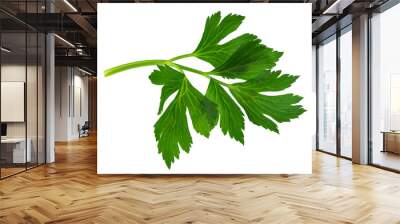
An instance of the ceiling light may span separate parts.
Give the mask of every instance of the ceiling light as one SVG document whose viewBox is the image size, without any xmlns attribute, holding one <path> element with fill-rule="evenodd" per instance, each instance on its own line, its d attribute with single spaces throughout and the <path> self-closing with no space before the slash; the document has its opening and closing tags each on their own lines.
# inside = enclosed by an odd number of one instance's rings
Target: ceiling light
<svg viewBox="0 0 400 224">
<path fill-rule="evenodd" d="M 344 9 L 346 8 L 356 0 L 337 0 L 327 8 L 322 14 L 342 14 Z"/>
<path fill-rule="evenodd" d="M 65 39 L 60 36 L 56 34 L 53 35 L 68 45 L 74 48 L 75 48 L 75 45 Z"/>
<path fill-rule="evenodd" d="M 77 48 L 76 51 L 78 55 L 84 55 L 84 53 L 83 49 L 79 48 Z"/>
<path fill-rule="evenodd" d="M 78 70 L 79 70 L 84 73 L 91 76 L 93 75 L 89 72 L 78 67 L 77 66 Z"/>
<path fill-rule="evenodd" d="M 78 12 L 78 11 L 68 0 L 64 0 L 65 4 L 67 4 L 74 12 Z"/>
<path fill-rule="evenodd" d="M 0 47 L 1 51 L 3 51 L 7 53 L 10 53 L 12 51 L 4 47 L 1 47 L 1 49 Z"/>
</svg>

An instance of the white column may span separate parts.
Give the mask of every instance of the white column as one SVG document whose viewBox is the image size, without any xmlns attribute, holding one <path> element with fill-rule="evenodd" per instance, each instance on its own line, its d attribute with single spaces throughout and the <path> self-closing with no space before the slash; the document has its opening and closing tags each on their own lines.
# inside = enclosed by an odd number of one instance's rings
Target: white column
<svg viewBox="0 0 400 224">
<path fill-rule="evenodd" d="M 352 59 L 353 68 L 352 87 L 352 93 L 353 97 L 352 102 L 352 159 L 354 163 L 361 164 L 367 164 L 368 160 L 368 86 L 368 15 L 361 15 L 360 17 L 353 19 L 352 30 L 353 31 L 352 38 L 352 50 L 353 54 Z"/>
<path fill-rule="evenodd" d="M 71 116 L 72 116 L 71 111 L 71 102 L 72 98 L 71 93 L 72 82 L 71 84 L 72 76 L 71 78 L 72 73 L 70 67 L 62 66 L 58 66 L 55 70 L 55 104 L 55 141 L 69 141 L 71 138 L 70 134 Z"/>
<path fill-rule="evenodd" d="M 55 130 L 55 45 L 54 34 L 50 33 L 46 35 L 46 163 L 50 163 L 55 162 L 55 146 L 54 142 Z M 54 12 L 54 6 L 51 1 L 46 1 L 46 12 Z"/>
<path fill-rule="evenodd" d="M 54 51 L 55 46 L 54 41 L 54 34 L 47 34 L 46 39 L 47 50 L 46 52 L 47 68 L 46 75 L 47 73 L 46 80 L 47 89 L 46 93 L 47 101 L 46 116 L 47 114 L 46 121 L 46 135 L 46 141 L 47 145 L 46 152 L 46 163 L 51 163 L 55 161 L 55 147 L 54 143 L 55 129 L 55 55 Z"/>
</svg>

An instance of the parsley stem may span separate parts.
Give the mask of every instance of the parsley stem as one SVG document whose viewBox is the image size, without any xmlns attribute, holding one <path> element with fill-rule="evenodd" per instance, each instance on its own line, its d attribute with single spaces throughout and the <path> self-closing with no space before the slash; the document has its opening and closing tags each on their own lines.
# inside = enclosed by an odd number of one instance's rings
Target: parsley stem
<svg viewBox="0 0 400 224">
<path fill-rule="evenodd" d="M 172 62 L 173 61 L 174 61 L 185 58 L 194 56 L 194 54 L 190 53 L 189 54 L 185 54 L 171 58 L 171 59 L 168 60 Z"/>
<path fill-rule="evenodd" d="M 176 63 L 172 63 L 174 67 L 175 66 L 176 66 L 184 70 L 189 71 L 194 73 L 199 74 L 203 76 L 208 77 L 208 73 L 206 72 L 201 71 L 193 68 L 182 65 Z"/>
<path fill-rule="evenodd" d="M 104 73 L 106 77 L 110 76 L 116 73 L 117 73 L 134 68 L 149 66 L 160 65 L 169 63 L 169 61 L 167 60 L 145 60 L 141 61 L 138 61 L 124 64 L 105 70 L 105 72 Z"/>
<path fill-rule="evenodd" d="M 191 72 L 201 75 L 211 80 L 215 81 L 224 86 L 229 87 L 230 87 L 230 85 L 226 83 L 212 77 L 211 77 L 209 72 L 205 72 L 192 68 L 182 65 L 175 63 L 171 63 L 170 65 L 179 69 L 185 70 Z"/>
<path fill-rule="evenodd" d="M 124 64 L 105 70 L 104 74 L 107 77 L 120 72 L 131 69 L 136 68 L 148 66 L 165 65 L 167 65 L 175 68 L 181 71 L 184 70 L 201 75 L 206 78 L 211 79 L 226 87 L 230 87 L 230 85 L 214 78 L 210 77 L 210 72 L 206 72 L 202 71 L 189 67 L 175 63 L 172 61 L 192 56 L 192 54 L 186 54 L 184 55 L 178 56 L 169 60 L 146 60 L 133 62 Z"/>
</svg>

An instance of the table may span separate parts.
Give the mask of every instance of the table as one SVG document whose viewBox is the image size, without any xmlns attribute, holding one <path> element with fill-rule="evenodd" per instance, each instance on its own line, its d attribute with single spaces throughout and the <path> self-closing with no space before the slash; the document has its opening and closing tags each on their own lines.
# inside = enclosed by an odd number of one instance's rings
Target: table
<svg viewBox="0 0 400 224">
<path fill-rule="evenodd" d="M 390 152 L 398 154 L 400 154 L 400 131 L 384 131 L 380 133 L 383 133 L 383 148 L 382 152 Z"/>
<path fill-rule="evenodd" d="M 26 138 L 7 138 L 5 139 L 1 139 L 1 147 L 2 152 L 1 153 L 3 158 L 5 158 L 6 162 L 11 163 L 17 164 L 22 163 L 31 162 L 32 155 L 31 152 L 31 148 L 32 142 L 30 138 L 24 139 Z M 25 152 L 25 139 L 28 143 Z"/>
</svg>

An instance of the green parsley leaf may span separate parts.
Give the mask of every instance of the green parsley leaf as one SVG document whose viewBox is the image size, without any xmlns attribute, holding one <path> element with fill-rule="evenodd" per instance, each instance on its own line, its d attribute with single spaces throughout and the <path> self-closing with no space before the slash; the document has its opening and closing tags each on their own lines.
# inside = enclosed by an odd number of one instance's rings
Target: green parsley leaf
<svg viewBox="0 0 400 224">
<path fill-rule="evenodd" d="M 238 86 L 243 89 L 244 88 L 255 91 L 259 92 L 272 91 L 281 91 L 286 89 L 290 87 L 299 77 L 299 76 L 292 75 L 286 74 L 281 74 L 281 71 L 274 71 L 266 70 L 254 78 L 249 80 L 245 82 L 239 83 L 234 84 L 234 86 Z"/>
<path fill-rule="evenodd" d="M 263 45 L 256 35 L 245 33 L 224 43 L 220 43 L 240 26 L 245 17 L 240 15 L 230 14 L 222 18 L 221 13 L 217 12 L 207 18 L 203 34 L 198 46 L 192 53 L 180 55 L 168 60 L 146 60 L 127 63 L 103 71 L 106 77 L 130 69 L 148 66 L 158 66 L 158 70 L 154 70 L 149 77 L 153 84 L 162 86 L 158 112 L 160 116 L 154 126 L 154 131 L 157 142 L 158 150 L 169 169 L 180 154 L 180 149 L 189 154 L 192 143 L 192 139 L 187 118 L 188 111 L 194 131 L 208 138 L 211 132 L 218 122 L 224 135 L 228 134 L 231 138 L 244 144 L 244 131 L 245 127 L 244 112 L 251 122 L 268 130 L 279 133 L 278 123 L 288 122 L 298 117 L 306 111 L 299 103 L 303 97 L 294 94 L 268 95 L 264 92 L 276 92 L 288 89 L 299 77 L 294 75 L 284 74 L 280 71 L 272 71 L 283 53 Z M 175 61 L 189 57 L 196 57 L 212 65 L 214 69 L 207 72 L 176 63 Z M 205 96 L 191 84 L 183 71 L 195 73 L 209 79 L 209 84 Z M 235 83 L 229 84 L 215 78 L 214 76 L 219 76 L 224 78 L 235 79 Z M 174 94 L 176 94 L 165 110 L 163 110 L 166 102 Z"/>
<path fill-rule="evenodd" d="M 244 18 L 243 16 L 229 14 L 221 20 L 221 16 L 220 11 L 207 18 L 207 19 L 203 35 L 199 44 L 196 49 L 192 54 L 201 59 L 209 63 L 215 67 L 211 74 L 221 76 L 227 78 L 238 78 L 246 80 L 252 78 L 264 70 L 273 68 L 282 55 L 282 53 L 269 48 L 262 44 L 258 37 L 252 34 L 244 34 L 223 44 L 219 44 L 223 39 L 238 28 L 242 22 Z"/>
<path fill-rule="evenodd" d="M 244 34 L 231 40 L 221 45 L 216 45 L 207 49 L 198 52 L 194 52 L 195 56 L 198 58 L 211 64 L 212 66 L 217 67 L 223 64 L 239 47 L 243 44 L 251 41 L 257 38 L 255 35 L 249 34 Z"/>
<path fill-rule="evenodd" d="M 202 37 L 195 51 L 193 52 L 199 53 L 208 51 L 216 46 L 223 39 L 228 35 L 237 29 L 240 25 L 245 17 L 243 16 L 233 14 L 229 14 L 221 20 L 221 13 L 217 12 L 207 18 L 205 26 Z"/>
<path fill-rule="evenodd" d="M 296 105 L 303 97 L 292 94 L 288 94 L 272 96 L 264 95 L 252 90 L 245 88 L 243 88 L 239 85 L 232 85 L 230 89 L 231 92 L 235 98 L 244 109 L 250 121 L 255 124 L 263 127 L 274 132 L 279 133 L 278 127 L 276 123 L 288 122 L 292 119 L 297 118 L 306 111 L 301 105 Z"/>
<path fill-rule="evenodd" d="M 233 100 L 229 94 L 215 81 L 211 79 L 205 96 L 214 102 L 218 105 L 218 110 L 220 118 L 220 128 L 225 136 L 229 132 L 230 137 L 244 144 L 244 137 L 243 133 L 244 127 L 244 116 L 241 110 L 237 104 Z"/>
<path fill-rule="evenodd" d="M 247 80 L 253 78 L 258 75 L 265 70 L 273 68 L 283 53 L 276 51 L 261 44 L 261 40 L 257 38 L 243 44 L 232 54 L 230 58 L 210 72 L 211 74 L 221 76 L 225 78 L 229 78 L 234 79 L 234 78 Z"/>
<path fill-rule="evenodd" d="M 186 110 L 190 111 L 189 112 L 193 127 L 198 133 L 208 138 L 211 131 L 217 123 L 218 117 L 217 105 L 207 98 L 191 85 L 191 84 L 184 74 L 166 65 L 164 66 L 158 66 L 158 70 L 153 71 L 149 78 L 153 84 L 159 85 L 163 85 L 160 101 L 160 106 L 159 113 L 161 113 L 166 99 L 177 91 L 177 95 L 155 124 L 155 134 L 158 145 L 159 153 L 161 153 L 166 164 L 169 168 L 174 161 L 174 158 L 179 158 L 179 145 L 185 152 L 189 152 L 192 141 L 191 135 L 187 123 Z"/>
<path fill-rule="evenodd" d="M 243 16 L 232 14 L 227 15 L 221 22 L 221 14 L 222 13 L 218 12 L 207 18 L 206 24 L 204 30 L 201 40 L 196 49 L 192 54 L 198 58 L 205 61 L 209 63 L 215 67 L 219 66 L 227 60 L 238 48 L 241 45 L 252 40 L 257 39 L 256 35 L 248 34 L 244 34 L 229 41 L 223 44 L 219 44 L 224 38 L 237 29 L 242 22 L 244 18 Z"/>
<path fill-rule="evenodd" d="M 158 85 L 163 85 L 162 91 L 160 99 L 160 103 L 158 113 L 159 114 L 163 111 L 163 107 L 166 100 L 174 93 L 179 89 L 182 83 L 182 81 L 185 77 L 183 74 L 175 70 L 168 66 L 158 66 L 158 70 L 154 70 L 150 76 L 149 77 L 149 78 L 153 84 Z"/>
<path fill-rule="evenodd" d="M 216 104 L 207 98 L 191 85 L 189 81 L 186 78 L 184 82 L 185 86 L 185 91 L 182 95 L 183 100 L 187 108 L 188 108 L 194 129 L 200 134 L 208 138 L 211 131 L 217 123 L 218 119 L 218 113 Z"/>
<path fill-rule="evenodd" d="M 168 168 L 170 168 L 175 159 L 179 159 L 180 148 L 188 153 L 190 149 L 192 142 L 192 138 L 189 130 L 188 125 L 186 114 L 186 107 L 181 100 L 179 96 L 176 96 L 175 98 L 160 117 L 154 126 L 154 131 L 156 139 L 158 142 L 158 151 L 162 156 Z"/>
</svg>

